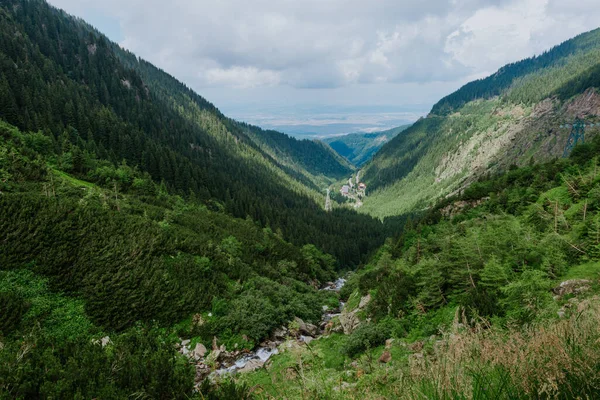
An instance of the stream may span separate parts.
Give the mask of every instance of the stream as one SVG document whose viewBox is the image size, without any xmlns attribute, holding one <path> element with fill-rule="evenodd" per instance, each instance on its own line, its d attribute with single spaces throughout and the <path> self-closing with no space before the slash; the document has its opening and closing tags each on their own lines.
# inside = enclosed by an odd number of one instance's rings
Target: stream
<svg viewBox="0 0 600 400">
<path fill-rule="evenodd" d="M 259 368 L 265 363 L 274 355 L 279 353 L 278 346 L 284 340 L 277 340 L 273 341 L 269 341 L 267 346 L 263 345 L 251 353 L 242 356 L 234 361 L 232 365 L 221 367 L 210 374 L 210 376 L 222 376 L 240 371 L 244 372 Z M 341 315 L 341 311 L 345 303 L 341 302 L 339 309 L 329 311 L 324 305 L 324 311 L 320 326 L 322 326 L 333 318 Z M 342 278 L 338 278 L 335 282 L 329 284 L 319 290 L 339 292 L 345 284 L 346 280 Z M 307 343 L 321 336 L 319 333 L 316 337 L 301 335 L 299 340 Z"/>
</svg>

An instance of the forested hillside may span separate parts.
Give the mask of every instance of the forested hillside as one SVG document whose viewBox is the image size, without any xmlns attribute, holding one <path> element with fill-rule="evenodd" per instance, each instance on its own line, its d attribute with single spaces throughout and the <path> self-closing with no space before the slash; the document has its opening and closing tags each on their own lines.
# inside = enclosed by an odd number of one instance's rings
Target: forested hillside
<svg viewBox="0 0 600 400">
<path fill-rule="evenodd" d="M 69 146 L 69 155 L 57 161 L 60 168 L 85 175 L 91 173 L 88 159 L 96 157 L 117 165 L 123 162 L 148 173 L 155 182 L 163 182 L 170 191 L 185 196 L 192 196 L 216 209 L 223 206 L 228 213 L 241 218 L 248 216 L 262 225 L 282 232 L 285 238 L 297 244 L 311 243 L 332 254 L 345 266 L 357 265 L 369 251 L 383 242 L 385 235 L 380 222 L 351 212 L 339 211 L 339 216 L 324 212 L 324 186 L 350 172 L 348 164 L 327 147 L 312 141 L 300 142 L 276 132 L 268 132 L 227 119 L 210 103 L 161 70 L 121 49 L 82 21 L 70 17 L 40 0 L 10 0 L 2 3 L 0 10 L 0 91 L 1 95 L 0 116 L 23 131 L 43 131 L 57 148 Z M 360 230 L 372 232 L 367 236 L 359 235 Z"/>
<path fill-rule="evenodd" d="M 37 393 L 47 397 L 73 397 L 78 393 L 85 397 L 123 395 L 120 391 L 146 387 L 146 393 L 154 397 L 180 397 L 190 393 L 195 372 L 175 357 L 173 342 L 180 335 L 193 335 L 208 343 L 216 336 L 222 344 L 251 348 L 274 329 L 297 316 L 313 322 L 320 318 L 322 304 L 332 301 L 327 293 L 315 291 L 314 287 L 335 277 L 336 259 L 321 252 L 313 245 L 293 246 L 272 231 L 250 220 L 236 219 L 223 212 L 212 211 L 200 202 L 169 193 L 166 185 L 153 182 L 149 174 L 126 164 L 114 165 L 105 159 L 87 158 L 86 165 L 94 172 L 84 175 L 75 171 L 67 173 L 57 165 L 69 158 L 70 166 L 78 164 L 71 145 L 67 143 L 55 152 L 51 137 L 40 133 L 24 133 L 5 123 L 0 123 L 0 336 L 1 350 L 0 396 L 29 397 Z M 109 333 L 121 357 L 113 360 L 90 341 Z M 125 368 L 142 360 L 147 364 L 134 371 L 111 374 L 110 368 Z M 148 358 L 143 352 L 156 348 L 155 358 Z M 13 358 L 19 348 L 29 348 L 21 357 Z M 60 379 L 64 386 L 49 385 L 55 379 Z M 86 375 L 92 371 L 99 371 L 94 380 Z M 137 350 L 136 340 L 148 348 Z M 54 372 L 39 373 L 38 368 Z M 86 371 L 80 377 L 76 369 Z"/>
<path fill-rule="evenodd" d="M 408 128 L 409 124 L 385 131 L 369 133 L 353 133 L 341 136 L 337 136 L 323 139 L 324 142 L 328 144 L 333 149 L 341 156 L 345 158 L 357 167 L 360 167 L 370 160 L 383 145 Z"/>
<path fill-rule="evenodd" d="M 462 89 L 441 100 L 427 117 L 422 119 L 384 146 L 365 168 L 364 179 L 368 185 L 369 193 L 361 210 L 376 216 L 393 215 L 428 206 L 438 199 L 466 186 L 475 179 L 490 172 L 507 169 L 511 164 L 524 165 L 532 161 L 538 162 L 561 156 L 569 133 L 569 129 L 560 129 L 561 125 L 571 123 L 578 117 L 582 117 L 589 123 L 596 123 L 600 114 L 600 68 L 600 30 L 595 30 L 572 39 L 539 56 L 504 67 L 491 77 L 465 85 Z M 588 129 L 586 134 L 589 139 L 597 133 L 598 127 Z"/>
</svg>

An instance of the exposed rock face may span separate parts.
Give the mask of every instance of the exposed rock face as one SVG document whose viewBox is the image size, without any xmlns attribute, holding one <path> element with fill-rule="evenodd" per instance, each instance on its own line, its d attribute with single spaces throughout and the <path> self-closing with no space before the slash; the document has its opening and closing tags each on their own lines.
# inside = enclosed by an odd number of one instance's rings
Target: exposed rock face
<svg viewBox="0 0 600 400">
<path fill-rule="evenodd" d="M 340 323 L 343 329 L 344 334 L 350 334 L 359 326 L 361 322 L 357 314 L 357 313 L 361 311 L 370 303 L 371 299 L 370 293 L 362 297 L 359 303 L 358 308 L 352 311 L 343 310 L 339 318 Z"/>
<path fill-rule="evenodd" d="M 365 308 L 370 302 L 371 300 L 371 296 L 370 294 L 366 294 L 368 295 L 362 297 L 359 304 L 358 308 L 361 309 Z"/>
<path fill-rule="evenodd" d="M 440 210 L 441 214 L 447 217 L 451 217 L 460 213 L 467 207 L 473 208 L 478 206 L 491 198 L 486 197 L 475 201 L 458 201 L 451 204 L 447 206 Z"/>
<path fill-rule="evenodd" d="M 592 283 L 590 280 L 580 279 L 575 279 L 571 280 L 568 280 L 561 283 L 560 285 L 553 289 L 553 291 L 557 296 L 561 297 L 570 294 L 578 294 L 589 290 Z"/>
<path fill-rule="evenodd" d="M 567 113 L 574 117 L 592 115 L 600 115 L 600 96 L 596 90 L 592 88 L 589 88 L 582 94 L 573 99 L 567 106 Z"/>
<path fill-rule="evenodd" d="M 350 312 L 344 312 L 340 315 L 339 320 L 344 333 L 344 334 L 348 335 L 352 333 L 360 324 L 360 320 L 356 314 L 357 310 Z"/>
</svg>

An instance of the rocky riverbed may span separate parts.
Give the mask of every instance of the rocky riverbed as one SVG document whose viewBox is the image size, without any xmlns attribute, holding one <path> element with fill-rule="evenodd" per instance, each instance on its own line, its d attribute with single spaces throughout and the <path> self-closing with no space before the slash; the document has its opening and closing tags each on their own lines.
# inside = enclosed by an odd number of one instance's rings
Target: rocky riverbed
<svg viewBox="0 0 600 400">
<path fill-rule="evenodd" d="M 179 345 L 180 353 L 187 356 L 196 368 L 196 384 L 199 385 L 205 378 L 214 379 L 231 374 L 250 372 L 263 367 L 271 357 L 288 347 L 305 345 L 331 331 L 332 321 L 335 317 L 341 316 L 344 303 L 340 303 L 340 307 L 331 310 L 327 306 L 323 306 L 323 316 L 318 326 L 306 322 L 296 317 L 291 324 L 293 329 L 283 326 L 277 329 L 272 333 L 271 338 L 261 343 L 258 348 L 253 351 L 243 350 L 227 350 L 224 345 L 217 346 L 217 338 L 213 339 L 212 347 L 210 353 L 204 344 L 197 343 L 192 350 L 190 340 L 182 340 Z M 347 281 L 342 277 L 334 282 L 330 282 L 320 290 L 339 291 Z"/>
</svg>

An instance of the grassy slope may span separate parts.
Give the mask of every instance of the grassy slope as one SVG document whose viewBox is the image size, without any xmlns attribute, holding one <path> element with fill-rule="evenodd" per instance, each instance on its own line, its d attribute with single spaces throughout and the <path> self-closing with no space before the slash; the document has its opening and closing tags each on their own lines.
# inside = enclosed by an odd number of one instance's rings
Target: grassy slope
<svg viewBox="0 0 600 400">
<path fill-rule="evenodd" d="M 562 150 L 569 132 L 559 128 L 561 124 L 572 121 L 577 115 L 584 114 L 590 122 L 596 122 L 600 111 L 598 96 L 587 89 L 600 87 L 599 75 L 594 72 L 600 65 L 600 31 L 596 30 L 575 39 L 570 43 L 571 51 L 549 64 L 523 75 L 518 75 L 495 96 L 465 102 L 457 100 L 453 109 L 439 105 L 433 109 L 445 109 L 446 113 L 432 114 L 416 123 L 403 134 L 390 141 L 365 168 L 365 179 L 370 191 L 361 211 L 380 217 L 404 213 L 417 208 L 425 208 L 437 199 L 465 186 L 478 176 L 516 164 L 523 165 L 533 157 L 537 162 L 562 155 Z M 598 132 L 598 128 L 588 130 L 589 138 Z"/>
</svg>

